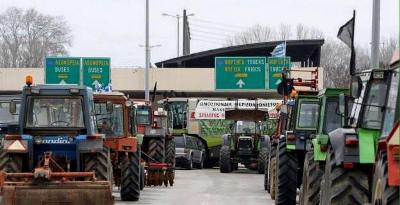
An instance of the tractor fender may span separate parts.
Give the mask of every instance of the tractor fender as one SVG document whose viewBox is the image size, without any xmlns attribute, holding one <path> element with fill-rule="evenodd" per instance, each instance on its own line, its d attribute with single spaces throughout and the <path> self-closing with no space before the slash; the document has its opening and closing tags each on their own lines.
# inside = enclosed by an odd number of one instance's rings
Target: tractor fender
<svg viewBox="0 0 400 205">
<path fill-rule="evenodd" d="M 227 146 L 230 146 L 231 136 L 230 134 L 225 134 L 223 135 L 222 136 L 222 141 L 223 139 L 222 145 L 225 146 L 223 145 Z"/>
<path fill-rule="evenodd" d="M 339 165 L 343 162 L 344 158 L 344 149 L 345 135 L 350 134 L 356 134 L 356 130 L 353 128 L 338 128 L 328 133 L 329 138 L 329 142 L 333 149 L 335 154 L 335 160 L 337 165 Z"/>
<path fill-rule="evenodd" d="M 84 140 L 79 142 L 78 145 L 78 151 L 81 153 L 90 153 L 99 152 L 103 150 L 103 139 L 93 139 L 89 140 Z"/>
</svg>

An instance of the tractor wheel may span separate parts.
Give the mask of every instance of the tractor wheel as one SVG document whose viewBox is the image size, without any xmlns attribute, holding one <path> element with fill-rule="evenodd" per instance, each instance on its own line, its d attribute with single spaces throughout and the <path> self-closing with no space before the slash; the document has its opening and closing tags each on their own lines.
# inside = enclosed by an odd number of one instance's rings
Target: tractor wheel
<svg viewBox="0 0 400 205">
<path fill-rule="evenodd" d="M 186 169 L 188 170 L 192 170 L 193 168 L 193 154 L 191 154 L 190 158 L 187 162 Z"/>
<path fill-rule="evenodd" d="M 356 169 L 348 170 L 336 165 L 335 156 L 333 148 L 329 145 L 328 149 L 325 167 L 325 171 L 323 175 L 321 185 L 320 200 L 321 204 L 340 205 L 361 205 L 369 202 L 369 190 L 368 175 Z"/>
<path fill-rule="evenodd" d="M 3 151 L 4 150 L 0 149 L 0 170 L 3 171 L 10 173 L 17 173 L 22 172 L 23 162 L 23 156 L 21 155 L 8 153 Z"/>
<path fill-rule="evenodd" d="M 219 162 L 220 170 L 221 173 L 228 173 L 232 172 L 232 167 L 230 154 L 230 150 L 228 146 L 222 146 L 220 152 Z"/>
<path fill-rule="evenodd" d="M 260 174 L 264 174 L 265 172 L 267 161 L 269 157 L 269 152 L 267 148 L 262 148 L 259 153 L 258 158 L 258 173 Z"/>
<path fill-rule="evenodd" d="M 277 179 L 276 172 L 277 168 L 275 167 L 277 166 L 276 161 L 276 157 L 273 157 L 271 160 L 270 176 L 269 177 L 270 193 L 271 199 L 275 200 L 276 196 L 276 183 Z"/>
<path fill-rule="evenodd" d="M 171 168 L 174 169 L 175 169 L 175 151 L 176 153 L 175 149 L 176 147 L 175 142 L 174 140 L 170 140 L 166 145 L 166 156 L 165 161 L 167 164 L 171 164 Z"/>
<path fill-rule="evenodd" d="M 149 142 L 148 155 L 155 160 L 159 162 L 165 162 L 165 154 L 164 143 L 164 139 L 150 139 Z"/>
<path fill-rule="evenodd" d="M 84 170 L 85 172 L 89 172 L 94 171 L 97 179 L 103 181 L 111 181 L 113 177 L 112 174 L 112 168 L 109 148 L 103 146 L 103 150 L 99 152 L 95 153 L 84 154 L 83 161 L 84 159 Z"/>
<path fill-rule="evenodd" d="M 276 157 L 276 164 L 277 162 L 276 171 L 276 205 L 292 205 L 296 204 L 297 186 L 297 179 L 298 175 L 297 171 L 298 165 L 297 158 L 295 154 L 290 152 L 286 149 L 286 139 L 280 139 L 277 156 Z"/>
<path fill-rule="evenodd" d="M 313 150 L 307 152 L 305 157 L 304 164 L 302 182 L 302 188 L 300 192 L 300 205 L 318 205 L 319 203 L 319 198 L 320 184 L 322 177 L 323 171 L 318 168 L 317 163 L 314 159 L 314 154 Z"/>
<path fill-rule="evenodd" d="M 124 201 L 135 201 L 139 200 L 140 195 L 141 181 L 140 171 L 141 171 L 140 159 L 140 155 L 138 151 L 134 153 L 129 153 L 127 157 L 121 162 L 121 191 L 120 189 L 121 199 Z"/>
<path fill-rule="evenodd" d="M 145 185 L 145 170 L 143 165 L 140 165 L 140 190 L 143 190 Z"/>
<path fill-rule="evenodd" d="M 272 159 L 276 157 L 276 146 L 272 146 L 269 155 L 268 160 L 266 166 L 266 170 L 264 174 L 264 185 L 265 189 L 269 194 L 271 190 L 271 183 L 272 163 Z M 275 164 L 276 166 L 276 163 Z"/>
<path fill-rule="evenodd" d="M 384 151 L 379 154 L 378 159 L 378 160 L 375 165 L 375 170 L 373 182 L 372 204 L 375 205 L 398 205 L 400 204 L 399 195 L 399 189 L 391 186 L 388 186 L 388 172 L 387 159 L 387 155 L 386 151 Z"/>
</svg>

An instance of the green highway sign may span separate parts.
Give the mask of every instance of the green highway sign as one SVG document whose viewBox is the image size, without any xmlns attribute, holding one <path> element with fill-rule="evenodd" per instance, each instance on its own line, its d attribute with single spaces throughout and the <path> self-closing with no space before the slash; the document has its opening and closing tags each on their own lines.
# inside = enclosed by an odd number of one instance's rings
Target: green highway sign
<svg viewBox="0 0 400 205">
<path fill-rule="evenodd" d="M 80 84 L 80 72 L 81 58 L 73 57 L 46 57 L 45 62 L 45 83 L 48 84 Z"/>
<path fill-rule="evenodd" d="M 266 69 L 266 57 L 215 57 L 215 90 L 263 90 L 267 87 L 265 85 Z"/>
<path fill-rule="evenodd" d="M 83 81 L 83 84 L 87 86 L 91 87 L 95 90 L 97 90 L 97 88 L 104 88 L 109 85 L 110 81 L 110 58 L 82 58 Z"/>
<path fill-rule="evenodd" d="M 291 67 L 291 62 L 290 57 L 268 57 L 268 89 L 276 89 L 281 81 L 282 72 L 283 68 L 287 68 L 290 69 Z"/>
</svg>

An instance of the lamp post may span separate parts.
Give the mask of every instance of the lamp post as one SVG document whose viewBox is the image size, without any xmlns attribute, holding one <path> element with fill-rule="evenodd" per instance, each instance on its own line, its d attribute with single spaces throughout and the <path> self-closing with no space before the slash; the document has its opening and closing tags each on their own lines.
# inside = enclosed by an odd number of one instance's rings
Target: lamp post
<svg viewBox="0 0 400 205">
<path fill-rule="evenodd" d="M 162 16 L 166 16 L 174 18 L 178 19 L 177 20 L 177 57 L 181 56 L 180 55 L 179 53 L 180 53 L 179 43 L 180 37 L 179 33 L 180 27 L 180 18 L 182 18 L 184 17 L 178 14 L 174 15 L 166 13 L 162 13 Z M 194 16 L 193 12 L 192 14 L 186 15 L 189 16 Z"/>
</svg>

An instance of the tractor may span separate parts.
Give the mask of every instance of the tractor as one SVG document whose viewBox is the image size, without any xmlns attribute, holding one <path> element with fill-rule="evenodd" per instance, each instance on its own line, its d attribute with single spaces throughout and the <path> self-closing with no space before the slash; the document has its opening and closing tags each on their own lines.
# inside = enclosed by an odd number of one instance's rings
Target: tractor
<svg viewBox="0 0 400 205">
<path fill-rule="evenodd" d="M 24 205 L 61 204 L 102 204 L 106 205 L 113 204 L 111 179 L 112 171 L 109 148 L 104 143 L 104 135 L 96 133 L 92 89 L 74 85 L 40 85 L 32 86 L 32 77 L 28 76 L 26 80 L 27 85 L 23 88 L 19 113 L 19 127 L 13 130 L 9 130 L 2 142 L 2 149 L 0 155 L 0 182 L 2 198 L 2 204 Z M 17 113 L 15 109 L 11 113 Z M 11 108 L 16 108 L 14 104 Z"/>
<path fill-rule="evenodd" d="M 304 161 L 302 181 L 300 191 L 300 205 L 319 205 L 319 195 L 320 183 L 324 169 L 326 154 L 325 152 L 327 147 L 326 144 L 328 140 L 328 133 L 335 129 L 343 126 L 345 118 L 339 113 L 339 96 L 342 94 L 348 95 L 348 89 L 336 88 L 326 88 L 319 91 L 318 96 L 320 108 L 318 113 L 319 113 L 317 130 L 315 136 L 311 136 L 312 142 L 310 149 L 307 149 Z"/>
<path fill-rule="evenodd" d="M 359 72 L 352 75 L 350 98 L 345 98 L 344 95 L 339 96 L 339 109 L 341 114 L 347 119 L 344 127 L 333 130 L 329 133 L 327 142 L 320 144 L 326 147 L 326 151 L 325 168 L 321 182 L 320 203 L 325 204 L 365 204 L 371 201 L 371 193 L 375 170 L 381 177 L 385 175 L 384 171 L 383 162 L 385 158 L 385 152 L 378 152 L 379 141 L 382 148 L 388 132 L 381 132 L 383 126 L 391 127 L 390 119 L 384 122 L 385 116 L 391 109 L 396 106 L 396 97 L 398 90 L 399 70 L 397 66 L 390 69 L 375 69 Z M 398 204 L 399 202 L 398 196 L 393 198 L 386 198 L 385 203 L 381 202 L 383 194 L 391 194 L 384 191 L 383 187 L 379 186 L 375 192 L 374 204 Z M 351 103 L 351 113 L 347 115 L 346 108 L 350 110 Z M 350 187 L 344 190 L 343 187 Z M 375 163 L 378 158 L 378 164 Z"/>
<path fill-rule="evenodd" d="M 238 163 L 243 164 L 247 169 L 258 170 L 258 174 L 263 174 L 265 169 L 265 163 L 268 157 L 269 149 L 267 146 L 269 140 L 269 136 L 262 135 L 263 131 L 265 128 L 265 121 L 268 115 L 268 110 L 258 109 L 256 105 L 253 109 L 239 109 L 237 104 L 250 102 L 247 100 L 237 100 L 235 108 L 225 108 L 225 119 L 233 121 L 231 125 L 231 132 L 222 136 L 223 141 L 219 156 L 220 172 L 223 173 L 228 173 L 238 169 Z M 255 100 L 255 104 L 257 104 L 257 100 Z"/>
<path fill-rule="evenodd" d="M 139 200 L 141 185 L 141 174 L 145 174 L 141 170 L 140 153 L 140 149 L 138 146 L 138 139 L 134 136 L 136 127 L 134 123 L 135 113 L 135 108 L 132 103 L 123 93 L 117 92 L 108 92 L 104 93 L 98 93 L 94 94 L 94 108 L 96 116 L 96 123 L 98 132 L 105 135 L 104 143 L 110 150 L 111 161 L 113 169 L 113 176 L 115 185 L 119 188 L 122 201 L 135 201 Z"/>
<path fill-rule="evenodd" d="M 155 110 L 150 103 L 139 100 L 133 100 L 136 107 L 136 121 L 137 131 L 141 144 L 142 161 L 144 161 L 146 170 L 145 185 L 150 186 L 160 186 L 163 184 L 166 186 L 173 186 L 175 175 L 175 143 L 172 134 L 172 113 L 160 108 Z"/>
</svg>

